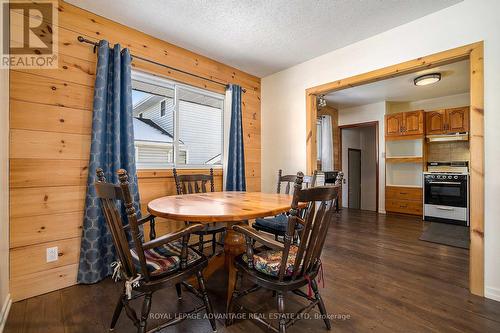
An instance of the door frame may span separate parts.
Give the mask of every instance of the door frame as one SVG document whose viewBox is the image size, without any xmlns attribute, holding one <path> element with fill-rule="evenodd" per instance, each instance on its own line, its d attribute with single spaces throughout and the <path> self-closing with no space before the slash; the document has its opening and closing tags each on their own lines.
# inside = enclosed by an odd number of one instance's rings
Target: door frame
<svg viewBox="0 0 500 333">
<path fill-rule="evenodd" d="M 342 167 L 342 130 L 347 129 L 369 127 L 375 127 L 376 147 L 376 212 L 379 213 L 379 157 L 380 153 L 379 146 L 379 121 L 371 121 L 369 122 L 365 122 L 359 123 L 349 124 L 338 126 L 339 134 L 339 146 L 340 152 L 339 156 L 340 164 L 340 170 Z"/>
<path fill-rule="evenodd" d="M 426 56 L 372 71 L 305 89 L 306 105 L 306 149 L 307 171 L 310 175 L 316 168 L 315 164 L 316 158 L 316 127 L 314 126 L 317 114 L 317 97 L 323 94 L 415 72 L 421 70 L 459 61 L 470 59 L 470 128 L 469 132 L 470 140 L 470 203 L 470 235 L 469 272 L 469 288 L 471 293 L 484 297 L 484 59 L 484 43 L 482 41 L 463 46 Z"/>
<path fill-rule="evenodd" d="M 361 153 L 362 155 L 361 149 L 353 148 L 348 148 L 348 157 L 347 155 L 348 163 L 348 181 L 347 196 L 348 208 L 352 208 L 350 207 L 349 206 L 349 191 L 350 181 L 349 176 L 350 178 L 350 173 L 349 171 L 351 162 L 349 156 L 350 151 L 358 151 L 360 156 L 359 161 L 360 166 L 359 173 L 359 187 L 360 185 L 359 192 L 359 208 L 357 209 L 361 210 L 361 178 L 362 174 L 361 169 Z"/>
</svg>

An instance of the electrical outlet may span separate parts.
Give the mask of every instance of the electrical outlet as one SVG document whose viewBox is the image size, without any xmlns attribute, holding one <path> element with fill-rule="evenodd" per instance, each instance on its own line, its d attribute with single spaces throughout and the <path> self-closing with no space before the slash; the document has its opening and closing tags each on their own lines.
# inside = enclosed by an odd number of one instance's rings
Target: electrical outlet
<svg viewBox="0 0 500 333">
<path fill-rule="evenodd" d="M 52 247 L 46 249 L 46 261 L 49 262 L 53 262 L 58 260 L 58 247 Z"/>
</svg>

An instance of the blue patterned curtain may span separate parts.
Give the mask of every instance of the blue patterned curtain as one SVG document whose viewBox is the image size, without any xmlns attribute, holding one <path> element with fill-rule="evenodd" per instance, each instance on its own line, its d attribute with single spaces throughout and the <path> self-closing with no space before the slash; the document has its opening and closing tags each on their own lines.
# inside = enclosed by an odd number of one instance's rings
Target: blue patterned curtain
<svg viewBox="0 0 500 333">
<path fill-rule="evenodd" d="M 242 124 L 242 89 L 239 85 L 230 84 L 228 89 L 231 91 L 231 117 L 229 138 L 227 170 L 226 171 L 226 191 L 246 191 L 244 155 L 243 129 Z"/>
<path fill-rule="evenodd" d="M 116 172 L 120 167 L 128 171 L 132 194 L 135 202 L 139 203 L 135 157 L 132 108 L 131 65 L 131 57 L 128 49 L 120 50 L 120 45 L 116 45 L 111 50 L 107 41 L 100 41 L 98 48 L 98 54 L 94 94 L 92 136 L 90 158 L 88 172 L 87 190 L 78 275 L 77 279 L 79 283 L 96 283 L 112 273 L 110 265 L 115 257 L 111 234 L 108 229 L 94 187 L 96 168 L 103 168 L 107 181 L 118 183 Z M 126 216 L 123 210 L 122 217 L 125 222 Z M 136 211 L 140 211 L 137 203 Z"/>
</svg>

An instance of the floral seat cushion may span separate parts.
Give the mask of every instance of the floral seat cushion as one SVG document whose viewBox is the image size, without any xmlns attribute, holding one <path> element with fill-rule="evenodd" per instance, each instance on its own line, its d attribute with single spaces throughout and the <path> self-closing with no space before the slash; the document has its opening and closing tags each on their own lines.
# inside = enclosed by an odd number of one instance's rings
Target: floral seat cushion
<svg viewBox="0 0 500 333">
<path fill-rule="evenodd" d="M 262 273 L 272 276 L 278 276 L 281 264 L 282 254 L 282 250 L 264 250 L 254 253 L 253 257 L 254 261 L 254 266 L 256 270 Z M 298 247 L 294 245 L 291 245 L 289 253 L 287 263 L 286 262 L 285 276 L 291 276 L 294 270 L 294 263 L 297 255 Z M 248 262 L 247 254 L 243 254 L 242 259 L 246 262 Z"/>
<path fill-rule="evenodd" d="M 156 247 L 152 249 L 146 250 L 144 252 L 147 268 L 151 276 L 156 276 L 178 270 L 180 266 L 180 259 L 182 244 L 180 241 L 176 241 Z M 199 254 L 190 248 L 188 246 L 187 266 L 201 258 Z M 135 249 L 131 249 L 131 253 L 134 265 L 137 271 L 141 271 L 140 261 Z"/>
</svg>

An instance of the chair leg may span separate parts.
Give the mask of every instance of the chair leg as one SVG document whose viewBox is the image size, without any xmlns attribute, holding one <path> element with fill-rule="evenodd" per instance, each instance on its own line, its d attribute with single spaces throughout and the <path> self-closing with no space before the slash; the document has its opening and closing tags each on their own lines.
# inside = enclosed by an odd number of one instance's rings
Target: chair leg
<svg viewBox="0 0 500 333">
<path fill-rule="evenodd" d="M 119 298 L 116 306 L 114 311 L 110 327 L 110 331 L 114 330 L 115 327 L 118 320 L 123 309 L 123 299 L 124 295 L 122 293 Z"/>
<path fill-rule="evenodd" d="M 277 295 L 277 303 L 279 315 L 279 333 L 286 333 L 286 328 L 285 311 L 284 296 L 283 292 L 279 291 Z"/>
<path fill-rule="evenodd" d="M 179 283 L 175 285 L 178 298 L 178 300 L 181 300 L 182 298 L 182 293 L 181 284 Z"/>
<path fill-rule="evenodd" d="M 215 318 L 213 309 L 205 287 L 205 282 L 201 271 L 198 271 L 196 274 L 199 286 L 201 292 L 203 297 L 203 301 L 206 308 L 206 312 L 209 318 L 209 319 L 213 332 L 217 331 Z"/>
<path fill-rule="evenodd" d="M 200 234 L 199 237 L 199 247 L 198 249 L 200 253 L 203 253 L 204 245 L 204 236 Z"/>
<path fill-rule="evenodd" d="M 227 307 L 227 313 L 226 326 L 229 326 L 233 324 L 234 320 L 233 309 L 235 301 L 237 297 L 239 291 L 238 284 L 239 281 L 242 281 L 242 273 L 241 271 L 237 271 L 234 287 L 234 288 L 231 299 Z"/>
<path fill-rule="evenodd" d="M 212 255 L 215 255 L 216 251 L 217 241 L 217 235 L 215 232 L 212 236 Z"/>
<path fill-rule="evenodd" d="M 327 315 L 326 308 L 319 292 L 318 286 L 316 280 L 312 278 L 311 285 L 311 286 L 315 295 L 316 300 L 318 300 L 318 305 L 320 313 L 322 316 L 325 324 L 328 330 L 331 330 L 331 322 Z"/>
<path fill-rule="evenodd" d="M 223 246 L 224 246 L 226 234 L 226 231 L 224 231 L 221 233 L 220 242 L 222 245 Z"/>
<path fill-rule="evenodd" d="M 141 312 L 141 317 L 138 329 L 138 333 L 145 333 L 146 331 L 147 321 L 151 307 L 151 305 L 152 293 L 150 292 L 145 294 Z"/>
</svg>

